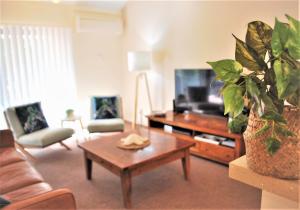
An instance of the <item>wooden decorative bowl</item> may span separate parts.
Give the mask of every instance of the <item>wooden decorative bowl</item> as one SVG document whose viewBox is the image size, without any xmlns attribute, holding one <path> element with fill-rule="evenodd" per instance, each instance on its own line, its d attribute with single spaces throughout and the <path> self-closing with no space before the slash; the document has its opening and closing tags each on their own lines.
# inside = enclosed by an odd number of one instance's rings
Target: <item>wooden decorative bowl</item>
<svg viewBox="0 0 300 210">
<path fill-rule="evenodd" d="M 133 144 L 129 145 L 123 145 L 122 141 L 120 141 L 122 140 L 118 141 L 117 146 L 118 147 L 122 149 L 135 150 L 144 148 L 150 145 L 151 144 L 149 140 L 140 145 Z"/>
</svg>

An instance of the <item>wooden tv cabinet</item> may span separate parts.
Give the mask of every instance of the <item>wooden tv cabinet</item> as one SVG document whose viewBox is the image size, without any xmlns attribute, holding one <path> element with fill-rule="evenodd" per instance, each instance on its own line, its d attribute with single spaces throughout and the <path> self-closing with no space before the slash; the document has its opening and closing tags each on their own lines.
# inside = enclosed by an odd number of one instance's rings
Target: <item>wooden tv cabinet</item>
<svg viewBox="0 0 300 210">
<path fill-rule="evenodd" d="M 195 142 L 195 146 L 190 148 L 191 154 L 202 157 L 222 163 L 227 164 L 231 161 L 241 156 L 245 153 L 245 150 L 243 138 L 241 134 L 236 134 L 228 132 L 227 122 L 227 118 L 219 116 L 196 114 L 188 113 L 190 114 L 183 114 L 175 113 L 169 110 L 164 117 L 159 117 L 152 115 L 147 116 L 148 120 L 148 126 L 153 129 L 158 130 L 167 134 L 173 135 L 184 140 Z M 234 140 L 236 146 L 230 147 L 221 145 L 217 145 L 200 141 L 194 139 L 195 136 L 202 133 L 215 135 L 228 138 Z M 165 125 L 173 126 L 172 133 L 165 132 L 164 129 Z"/>
</svg>

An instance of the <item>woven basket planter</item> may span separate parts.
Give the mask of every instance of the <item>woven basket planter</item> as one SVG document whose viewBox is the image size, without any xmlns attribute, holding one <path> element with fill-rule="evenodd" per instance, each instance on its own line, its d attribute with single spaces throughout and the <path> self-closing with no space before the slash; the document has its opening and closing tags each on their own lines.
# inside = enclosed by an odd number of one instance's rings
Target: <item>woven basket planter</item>
<svg viewBox="0 0 300 210">
<path fill-rule="evenodd" d="M 264 144 L 266 137 L 270 135 L 270 131 L 258 137 L 254 134 L 263 126 L 264 122 L 251 110 L 250 114 L 247 128 L 243 135 L 244 137 L 246 148 L 246 156 L 248 167 L 259 174 L 271 176 L 279 178 L 288 179 L 299 179 L 300 166 L 299 164 L 300 150 L 299 152 L 300 144 L 300 109 L 285 106 L 283 115 L 287 121 L 287 125 L 288 129 L 296 134 L 296 137 L 288 137 L 288 138 L 279 136 L 282 141 L 280 149 L 273 155 L 271 155 L 267 152 L 265 144 Z"/>
</svg>

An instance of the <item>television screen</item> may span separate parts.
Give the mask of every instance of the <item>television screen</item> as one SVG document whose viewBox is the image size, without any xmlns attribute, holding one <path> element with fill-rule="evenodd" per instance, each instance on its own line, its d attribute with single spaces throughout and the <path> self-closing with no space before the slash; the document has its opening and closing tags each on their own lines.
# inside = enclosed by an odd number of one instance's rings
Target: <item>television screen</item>
<svg viewBox="0 0 300 210">
<path fill-rule="evenodd" d="M 223 114 L 224 107 L 223 100 L 219 92 L 223 85 L 223 82 L 215 80 L 215 74 L 213 70 L 209 69 L 175 69 L 175 106 L 183 109 L 190 110 L 197 112 L 211 114 Z"/>
</svg>

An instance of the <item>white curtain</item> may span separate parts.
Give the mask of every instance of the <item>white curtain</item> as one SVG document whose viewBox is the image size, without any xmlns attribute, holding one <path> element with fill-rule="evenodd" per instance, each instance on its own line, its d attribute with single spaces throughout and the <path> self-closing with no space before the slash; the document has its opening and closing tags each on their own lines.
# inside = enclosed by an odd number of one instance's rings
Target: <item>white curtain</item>
<svg viewBox="0 0 300 210">
<path fill-rule="evenodd" d="M 2 25 L 0 28 L 0 56 L 1 60 L 0 73 L 0 127 L 6 127 L 3 115 L 3 110 L 8 107 L 39 101 L 41 102 L 43 111 L 46 116 L 47 120 L 50 125 L 57 124 L 64 115 L 64 111 L 69 108 L 74 108 L 76 101 L 76 90 L 74 78 L 74 71 L 72 51 L 72 36 L 71 29 L 60 27 L 53 27 Z"/>
</svg>

